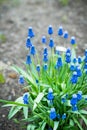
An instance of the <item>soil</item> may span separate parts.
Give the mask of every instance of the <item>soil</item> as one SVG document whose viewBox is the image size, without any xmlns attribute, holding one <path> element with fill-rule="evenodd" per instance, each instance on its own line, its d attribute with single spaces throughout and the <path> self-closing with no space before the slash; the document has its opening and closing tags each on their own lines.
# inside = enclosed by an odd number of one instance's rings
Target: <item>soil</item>
<svg viewBox="0 0 87 130">
<path fill-rule="evenodd" d="M 8 1 L 10 2 L 3 2 L 0 6 L 0 34 L 3 34 L 5 38 L 3 39 L 5 40 L 0 40 L 0 69 L 2 66 L 2 71 L 4 75 L 6 81 L 4 84 L 0 84 L 0 99 L 13 100 L 14 100 L 21 95 L 22 95 L 23 91 L 22 92 L 22 87 L 18 85 L 18 75 L 10 69 L 9 65 L 15 64 L 19 66 L 23 67 L 23 62 L 26 58 L 27 52 L 25 45 L 27 36 L 27 31 L 29 26 L 32 26 L 34 30 L 36 36 L 33 41 L 40 53 L 41 53 L 42 48 L 41 41 L 41 36 L 46 34 L 47 38 L 49 38 L 47 34 L 47 29 L 50 23 L 53 26 L 54 30 L 54 36 L 56 45 L 63 45 L 63 40 L 59 41 L 60 40 L 56 37 L 57 35 L 57 28 L 61 25 L 63 26 L 66 31 L 67 29 L 70 35 L 71 36 L 75 36 L 77 41 L 78 46 L 76 47 L 78 55 L 83 55 L 84 50 L 87 48 L 87 1 L 85 0 L 73 0 L 75 1 L 70 0 L 69 4 L 66 6 L 62 6 L 64 5 L 60 4 L 59 0 L 20 0 L 18 1 L 14 0 L 14 2 Z M 14 122 L 13 120 L 9 120 L 8 121 L 7 116 L 9 109 L 0 107 L 0 130 L 21 130 L 20 125 L 15 123 Z M 65 47 L 70 46 L 68 42 Z"/>
</svg>

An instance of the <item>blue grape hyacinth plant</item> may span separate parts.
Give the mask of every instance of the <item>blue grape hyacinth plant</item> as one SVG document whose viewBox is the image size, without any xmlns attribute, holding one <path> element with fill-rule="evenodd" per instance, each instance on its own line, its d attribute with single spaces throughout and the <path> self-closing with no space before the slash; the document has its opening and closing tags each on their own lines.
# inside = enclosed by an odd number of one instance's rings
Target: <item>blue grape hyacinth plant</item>
<svg viewBox="0 0 87 130">
<path fill-rule="evenodd" d="M 66 48 L 65 51 L 55 50 L 59 43 L 54 41 L 56 40 L 53 38 L 55 34 L 52 25 L 50 25 L 47 30 L 47 34 L 46 36 L 42 36 L 41 40 L 41 44 L 39 44 L 39 46 L 43 46 L 43 49 L 40 55 L 38 49 L 34 46 L 38 44 L 31 40 L 35 38 L 35 33 L 33 28 L 29 27 L 25 46 L 28 50 L 28 53 L 25 59 L 24 66 L 25 64 L 25 70 L 19 67 L 14 65 L 12 68 L 14 70 L 19 74 L 19 78 L 18 81 L 21 85 L 23 89 L 27 89 L 27 92 L 24 92 L 23 95 L 18 98 L 14 101 L 10 101 L 0 100 L 0 102 L 4 102 L 6 105 L 4 106 L 10 106 L 11 110 L 9 111 L 8 118 L 10 119 L 14 117 L 19 111 L 22 119 L 21 119 L 24 124 L 27 122 L 27 126 L 25 126 L 27 130 L 70 130 L 68 129 L 75 130 L 84 130 L 83 125 L 87 128 L 87 48 L 85 51 L 83 56 L 77 56 L 76 53 L 76 39 L 74 36 L 70 36 L 67 30 L 66 32 L 62 26 L 61 26 L 57 29 L 56 33 L 58 37 L 64 40 L 70 41 L 68 45 L 69 45 L 69 48 Z M 57 52 L 58 51 L 58 53 L 54 53 Z"/>
</svg>

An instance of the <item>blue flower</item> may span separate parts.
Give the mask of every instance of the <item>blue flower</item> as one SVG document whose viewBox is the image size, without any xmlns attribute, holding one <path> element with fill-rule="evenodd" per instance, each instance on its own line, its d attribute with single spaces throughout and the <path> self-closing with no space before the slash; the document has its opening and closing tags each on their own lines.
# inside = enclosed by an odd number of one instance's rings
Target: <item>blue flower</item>
<svg viewBox="0 0 87 130">
<path fill-rule="evenodd" d="M 29 27 L 28 32 L 28 37 L 33 38 L 35 35 L 33 31 L 32 27 Z"/>
<path fill-rule="evenodd" d="M 73 105 L 72 107 L 72 111 L 77 111 L 78 110 L 77 105 Z"/>
<path fill-rule="evenodd" d="M 42 38 L 42 43 L 45 44 L 46 42 L 46 37 L 44 35 Z"/>
<path fill-rule="evenodd" d="M 49 47 L 52 48 L 54 47 L 54 43 L 53 38 L 50 38 Z"/>
<path fill-rule="evenodd" d="M 85 51 L 85 56 L 87 56 L 87 48 Z"/>
<path fill-rule="evenodd" d="M 87 56 L 84 57 L 84 62 L 87 63 Z"/>
<path fill-rule="evenodd" d="M 76 84 L 78 80 L 77 73 L 78 72 L 74 71 L 71 79 L 72 84 Z"/>
<path fill-rule="evenodd" d="M 66 114 L 65 112 L 62 116 L 62 120 L 66 119 Z"/>
<path fill-rule="evenodd" d="M 48 50 L 49 49 L 45 48 L 44 49 L 43 55 L 48 55 Z"/>
<path fill-rule="evenodd" d="M 40 72 L 40 65 L 37 65 L 36 68 L 37 71 Z"/>
<path fill-rule="evenodd" d="M 35 47 L 36 46 L 32 45 L 30 52 L 31 55 L 35 55 L 36 53 Z"/>
<path fill-rule="evenodd" d="M 80 77 L 82 76 L 81 68 L 80 67 L 76 67 L 77 76 Z"/>
<path fill-rule="evenodd" d="M 87 69 L 85 69 L 85 73 L 87 74 Z"/>
<path fill-rule="evenodd" d="M 70 66 L 70 70 L 73 71 L 75 71 L 75 67 L 74 64 L 71 64 Z"/>
<path fill-rule="evenodd" d="M 44 56 L 43 61 L 46 62 L 48 61 L 48 57 L 47 54 L 44 54 Z"/>
<path fill-rule="evenodd" d="M 72 98 L 70 101 L 70 103 L 73 107 L 74 106 L 77 104 L 77 96 L 78 95 L 74 94 L 73 93 Z"/>
<path fill-rule="evenodd" d="M 71 61 L 71 54 L 70 53 L 66 53 L 65 59 L 66 57 L 65 61 L 68 63 L 72 62 Z"/>
<path fill-rule="evenodd" d="M 61 36 L 63 35 L 63 27 L 61 25 L 58 30 L 58 35 Z"/>
<path fill-rule="evenodd" d="M 66 98 L 64 97 L 61 99 L 62 103 L 65 103 L 66 102 Z"/>
<path fill-rule="evenodd" d="M 75 58 L 77 57 L 73 58 L 73 62 L 74 64 L 77 63 L 77 58 Z"/>
<path fill-rule="evenodd" d="M 53 34 L 53 29 L 52 25 L 49 25 L 48 30 L 48 34 L 51 35 Z"/>
<path fill-rule="evenodd" d="M 65 31 L 63 36 L 66 40 L 67 39 L 69 34 L 67 33 L 69 32 Z"/>
<path fill-rule="evenodd" d="M 68 48 L 67 47 L 66 54 L 69 53 L 70 53 L 71 56 L 71 50 L 72 49 Z"/>
<path fill-rule="evenodd" d="M 62 60 L 61 56 L 59 56 L 56 64 L 56 68 L 59 68 L 63 66 Z"/>
<path fill-rule="evenodd" d="M 43 68 L 46 72 L 48 68 L 48 65 L 46 63 L 43 67 Z"/>
<path fill-rule="evenodd" d="M 50 119 L 53 120 L 55 119 L 57 115 L 56 114 L 55 108 L 51 108 L 50 113 Z"/>
<path fill-rule="evenodd" d="M 30 55 L 27 55 L 26 60 L 26 64 L 30 65 L 32 63 Z"/>
<path fill-rule="evenodd" d="M 76 44 L 76 40 L 74 36 L 72 36 L 70 42 L 72 45 Z"/>
<path fill-rule="evenodd" d="M 48 92 L 47 99 L 49 100 L 53 100 L 54 98 L 52 87 L 51 89 L 50 87 Z"/>
<path fill-rule="evenodd" d="M 29 93 L 27 92 L 28 93 L 24 93 L 23 96 L 23 100 L 24 104 L 29 104 Z"/>
<path fill-rule="evenodd" d="M 87 69 L 87 63 L 85 63 L 84 68 L 85 69 Z"/>
<path fill-rule="evenodd" d="M 81 64 L 82 63 L 82 59 L 81 56 L 78 56 L 78 63 Z"/>
<path fill-rule="evenodd" d="M 39 82 L 37 78 L 36 81 L 37 85 Z"/>
<path fill-rule="evenodd" d="M 78 101 L 82 99 L 82 91 L 78 91 L 77 95 L 77 99 Z"/>
<path fill-rule="evenodd" d="M 26 47 L 29 48 L 32 46 L 31 40 L 30 37 L 28 37 L 26 43 Z"/>
<path fill-rule="evenodd" d="M 23 85 L 25 81 L 23 76 L 21 74 L 18 81 L 19 81 L 19 84 Z"/>
</svg>

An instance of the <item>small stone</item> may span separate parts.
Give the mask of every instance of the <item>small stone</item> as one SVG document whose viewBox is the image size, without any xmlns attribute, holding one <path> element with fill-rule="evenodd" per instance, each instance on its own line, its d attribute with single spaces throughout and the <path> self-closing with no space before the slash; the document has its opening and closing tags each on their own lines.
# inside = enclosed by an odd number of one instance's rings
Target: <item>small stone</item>
<svg viewBox="0 0 87 130">
<path fill-rule="evenodd" d="M 17 74 L 13 72 L 11 73 L 9 73 L 8 76 L 9 78 L 16 79 L 17 78 Z"/>
</svg>

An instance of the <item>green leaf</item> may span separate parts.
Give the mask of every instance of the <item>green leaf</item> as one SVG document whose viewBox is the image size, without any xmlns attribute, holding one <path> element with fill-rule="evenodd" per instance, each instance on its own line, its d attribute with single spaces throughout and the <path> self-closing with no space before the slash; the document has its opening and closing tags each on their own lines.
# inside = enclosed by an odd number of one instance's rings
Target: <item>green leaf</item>
<svg viewBox="0 0 87 130">
<path fill-rule="evenodd" d="M 72 117 L 74 121 L 80 129 L 80 130 L 84 130 L 77 119 L 73 117 Z"/>
<path fill-rule="evenodd" d="M 72 119 L 70 119 L 70 126 L 74 126 L 74 123 Z"/>
<path fill-rule="evenodd" d="M 86 114 L 87 116 L 87 111 L 85 110 L 80 110 L 79 112 L 82 114 Z"/>
<path fill-rule="evenodd" d="M 54 121 L 54 126 L 53 130 L 57 130 L 58 129 L 59 121 Z"/>
<path fill-rule="evenodd" d="M 29 118 L 28 117 L 28 107 L 23 107 L 23 111 L 25 119 Z"/>
<path fill-rule="evenodd" d="M 87 119 L 85 118 L 86 117 L 81 114 L 79 114 L 81 118 L 82 118 L 86 125 L 87 127 Z"/>
<path fill-rule="evenodd" d="M 41 125 L 41 130 L 45 130 L 46 122 L 43 122 L 42 127 Z"/>
<path fill-rule="evenodd" d="M 29 124 L 27 127 L 27 130 L 35 130 L 36 126 L 34 125 Z"/>
<path fill-rule="evenodd" d="M 37 105 L 42 99 L 44 97 L 44 93 L 40 92 L 42 93 L 39 93 L 39 94 L 34 101 L 33 111 L 36 109 Z"/>
</svg>

